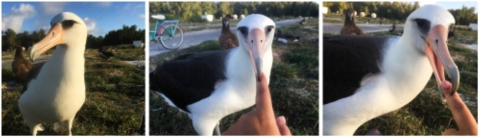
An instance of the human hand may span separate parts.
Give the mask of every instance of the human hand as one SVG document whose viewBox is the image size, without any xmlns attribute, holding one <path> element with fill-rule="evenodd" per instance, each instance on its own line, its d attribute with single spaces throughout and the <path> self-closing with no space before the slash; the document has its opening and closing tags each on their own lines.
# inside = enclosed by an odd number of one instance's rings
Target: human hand
<svg viewBox="0 0 480 138">
<path fill-rule="evenodd" d="M 452 87 L 451 83 L 447 81 L 445 81 L 441 83 L 444 95 L 444 96 L 447 101 L 448 106 L 451 111 L 452 111 L 453 117 L 458 127 L 458 130 L 452 129 L 448 129 L 444 131 L 442 135 L 477 135 L 478 131 L 478 126 L 475 120 L 475 119 L 463 101 L 459 96 L 457 92 L 456 92 L 452 95 L 450 95 L 450 94 Z"/>
<path fill-rule="evenodd" d="M 265 75 L 262 72 L 260 82 L 257 82 L 256 105 L 255 109 L 246 114 L 242 115 L 237 122 L 230 126 L 222 135 L 292 135 L 286 123 L 285 117 L 281 116 L 276 119 L 275 118 L 271 100 L 270 92 L 268 86 Z"/>
</svg>

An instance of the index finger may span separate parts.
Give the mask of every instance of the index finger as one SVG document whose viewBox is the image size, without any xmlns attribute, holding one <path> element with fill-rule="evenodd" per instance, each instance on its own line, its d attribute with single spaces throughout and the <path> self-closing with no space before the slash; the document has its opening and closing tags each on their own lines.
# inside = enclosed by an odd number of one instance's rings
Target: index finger
<svg viewBox="0 0 480 138">
<path fill-rule="evenodd" d="M 273 110 L 272 105 L 270 92 L 268 86 L 267 79 L 266 81 L 266 77 L 262 72 L 261 77 L 261 78 L 259 82 L 257 82 L 256 102 L 256 110 L 258 110 L 263 111 L 261 110 L 271 111 L 273 115 Z"/>
<path fill-rule="evenodd" d="M 446 99 L 449 107 L 452 112 L 453 116 L 454 119 L 458 126 L 459 130 L 468 130 L 473 129 L 477 132 L 477 125 L 475 120 L 472 114 L 458 94 L 456 91 L 453 95 L 447 94 L 444 93 Z M 444 92 L 450 92 L 452 88 L 451 83 L 450 83 L 446 81 L 442 83 L 442 87 Z"/>
</svg>

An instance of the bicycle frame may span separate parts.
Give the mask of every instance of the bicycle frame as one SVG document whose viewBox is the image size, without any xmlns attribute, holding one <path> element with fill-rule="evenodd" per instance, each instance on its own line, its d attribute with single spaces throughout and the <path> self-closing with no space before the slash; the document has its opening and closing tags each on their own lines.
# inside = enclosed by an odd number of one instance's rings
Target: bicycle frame
<svg viewBox="0 0 480 138">
<path fill-rule="evenodd" d="M 165 20 L 163 21 L 156 21 L 155 28 L 153 31 L 150 31 L 150 41 L 152 41 L 156 39 L 162 35 L 163 34 L 161 34 L 164 29 L 166 29 L 165 31 L 168 35 L 170 37 L 163 37 L 159 39 L 166 40 L 171 39 L 174 37 L 176 29 L 182 29 L 179 25 L 179 20 Z M 171 28 L 165 28 L 170 25 L 172 25 L 175 27 Z"/>
</svg>

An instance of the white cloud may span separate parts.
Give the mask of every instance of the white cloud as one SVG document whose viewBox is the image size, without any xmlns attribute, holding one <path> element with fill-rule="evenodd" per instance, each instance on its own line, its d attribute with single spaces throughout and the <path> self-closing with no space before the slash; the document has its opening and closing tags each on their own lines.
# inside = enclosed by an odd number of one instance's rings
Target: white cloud
<svg viewBox="0 0 480 138">
<path fill-rule="evenodd" d="M 94 20 L 90 18 L 86 17 L 83 20 L 87 27 L 87 31 L 88 33 L 93 35 L 96 36 L 101 35 L 101 30 L 98 29 L 100 28 L 96 28 L 96 26 L 97 22 Z"/>
<path fill-rule="evenodd" d="M 128 11 L 131 10 L 132 6 L 132 4 L 130 3 L 126 4 L 125 4 L 123 8 L 124 11 Z"/>
<path fill-rule="evenodd" d="M 87 27 L 87 31 L 91 31 L 95 29 L 96 25 L 96 21 L 93 20 L 87 17 L 86 18 L 85 16 L 84 21 Z"/>
<path fill-rule="evenodd" d="M 51 26 L 47 25 L 42 27 L 41 27 L 44 31 L 45 29 L 45 33 L 48 33 L 49 29 L 50 31 Z"/>
<path fill-rule="evenodd" d="M 139 14 L 138 17 L 140 19 L 145 19 L 145 14 Z"/>
<path fill-rule="evenodd" d="M 66 3 L 64 2 L 42 2 L 40 3 L 42 11 L 42 15 L 48 16 L 55 15 L 56 15 L 62 12 L 64 7 Z"/>
<path fill-rule="evenodd" d="M 144 8 L 146 6 L 142 3 L 143 4 L 137 4 L 127 3 L 129 4 L 125 4 L 125 6 L 123 8 L 124 11 L 136 11 L 140 9 L 140 8 Z"/>
<path fill-rule="evenodd" d="M 39 8 L 40 9 L 39 12 L 40 16 L 39 17 L 35 22 L 37 26 L 37 28 L 42 28 L 47 25 L 50 26 L 50 22 L 53 17 L 54 16 L 62 12 L 66 4 L 65 2 L 41 2 Z M 48 31 L 47 29 L 46 31 Z"/>
<path fill-rule="evenodd" d="M 11 12 L 5 15 L 2 15 L 2 31 L 4 31 L 10 28 L 17 32 L 21 31 L 23 22 L 25 19 L 33 17 L 36 13 L 36 12 L 33 6 L 29 4 L 20 4 L 20 5 L 18 8 L 14 7 L 11 8 Z"/>
<path fill-rule="evenodd" d="M 104 7 L 110 7 L 112 3 L 113 2 L 97 2 L 97 6 Z"/>
</svg>

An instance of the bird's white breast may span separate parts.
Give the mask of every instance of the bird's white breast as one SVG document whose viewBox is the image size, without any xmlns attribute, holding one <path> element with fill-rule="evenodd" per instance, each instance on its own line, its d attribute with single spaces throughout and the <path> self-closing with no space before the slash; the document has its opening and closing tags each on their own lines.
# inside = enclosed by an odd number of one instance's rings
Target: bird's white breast
<svg viewBox="0 0 480 138">
<path fill-rule="evenodd" d="M 354 95 L 341 99 L 323 106 L 324 118 L 324 134 L 329 135 L 353 135 L 357 128 L 369 120 L 400 108 L 412 101 L 423 89 L 428 81 L 432 73 L 431 67 L 425 55 L 416 50 L 414 46 L 406 45 L 403 40 L 397 43 L 397 39 L 391 39 L 391 46 L 386 49 L 380 68 L 381 72 L 377 74 L 368 76 L 364 81 L 362 87 L 356 90 Z"/>
<path fill-rule="evenodd" d="M 85 100 L 84 62 L 83 56 L 80 58 L 74 56 L 61 47 L 57 47 L 57 49 L 51 58 L 45 63 L 37 77 L 31 80 L 25 93 L 19 99 L 20 108 L 23 108 L 22 112 L 26 111 L 26 114 L 34 114 L 39 119 L 45 121 L 54 122 L 67 120 L 76 114 L 83 104 Z"/>
</svg>

